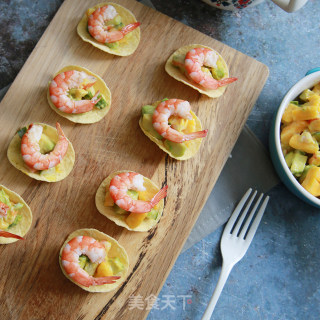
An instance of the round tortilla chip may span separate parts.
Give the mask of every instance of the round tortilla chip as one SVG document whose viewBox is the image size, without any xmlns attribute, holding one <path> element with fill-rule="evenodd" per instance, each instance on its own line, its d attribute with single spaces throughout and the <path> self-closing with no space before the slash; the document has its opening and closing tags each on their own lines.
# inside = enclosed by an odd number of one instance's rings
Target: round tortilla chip
<svg viewBox="0 0 320 320">
<path fill-rule="evenodd" d="M 62 246 L 59 255 L 59 263 L 63 273 L 69 280 L 78 286 L 87 291 L 92 292 L 108 292 L 113 290 L 118 287 L 123 283 L 128 272 L 129 266 L 129 258 L 124 248 L 113 238 L 95 229 L 80 229 L 71 233 L 66 240 Z M 112 284 L 108 284 L 86 287 L 79 284 L 72 279 L 65 271 L 62 265 L 61 257 L 63 249 L 68 242 L 72 239 L 78 236 L 89 236 L 99 241 L 105 240 L 111 243 L 111 247 L 108 253 L 108 257 L 118 257 L 124 266 L 124 268 L 121 272 L 116 275 L 122 277 Z"/>
<path fill-rule="evenodd" d="M 166 72 L 172 77 L 181 82 L 193 88 L 203 94 L 209 96 L 207 97 L 216 98 L 220 96 L 225 92 L 227 85 L 218 88 L 214 90 L 205 88 L 186 77 L 186 75 L 181 72 L 179 68 L 174 66 L 172 63 L 173 57 L 176 55 L 186 55 L 188 51 L 194 48 L 201 47 L 209 49 L 214 51 L 218 55 L 221 60 L 226 73 L 224 78 L 229 78 L 229 72 L 228 67 L 226 63 L 222 57 L 218 52 L 211 48 L 203 45 L 197 44 L 192 44 L 190 45 L 184 46 L 175 51 L 169 58 L 166 63 L 165 68 Z"/>
<path fill-rule="evenodd" d="M 118 174 L 125 172 L 133 172 L 131 171 L 124 170 L 122 171 L 118 171 L 111 174 L 105 179 L 103 181 L 100 185 L 96 193 L 95 201 L 98 211 L 103 215 L 114 222 L 118 225 L 132 231 L 144 232 L 149 230 L 155 226 L 161 218 L 163 212 L 164 204 L 163 198 L 158 204 L 158 215 L 156 220 L 147 218 L 142 221 L 140 225 L 135 228 L 130 228 L 124 219 L 128 216 L 124 214 L 123 215 L 115 213 L 112 207 L 108 207 L 104 206 L 104 202 L 106 193 L 106 187 L 109 187 L 112 178 Z M 144 177 L 144 186 L 148 190 L 152 190 L 155 194 L 161 189 L 157 185 L 148 178 Z"/>
<path fill-rule="evenodd" d="M 23 207 L 22 208 L 18 210 L 18 214 L 22 216 L 22 217 L 18 224 L 9 228 L 7 231 L 20 236 L 23 237 L 29 230 L 31 226 L 32 222 L 32 212 L 30 208 L 22 198 L 21 196 L 14 192 L 8 189 L 4 186 L 0 184 L 0 190 L 4 190 L 7 195 L 9 196 L 10 201 L 14 202 L 15 203 L 22 203 Z M 0 244 L 7 244 L 15 242 L 19 240 L 20 239 L 10 238 L 0 237 Z"/>
<path fill-rule="evenodd" d="M 98 89 L 102 95 L 103 94 L 106 99 L 107 105 L 106 107 L 102 109 L 94 108 L 89 112 L 77 114 L 67 113 L 60 111 L 53 103 L 50 96 L 49 88 L 51 81 L 49 83 L 47 91 L 47 99 L 50 106 L 53 110 L 61 116 L 75 123 L 88 124 L 94 123 L 100 121 L 109 112 L 111 104 L 111 93 L 104 80 L 97 75 L 85 68 L 80 66 L 75 65 L 71 65 L 63 68 L 56 73 L 53 78 L 60 74 L 60 73 L 72 70 L 81 71 L 85 72 L 89 75 L 94 76 L 97 80 L 93 87 L 97 93 Z"/>
<path fill-rule="evenodd" d="M 133 54 L 137 48 L 139 44 L 140 40 L 140 27 L 138 27 L 128 34 L 121 40 L 117 42 L 119 42 L 119 47 L 115 49 L 110 48 L 104 44 L 95 40 L 90 34 L 87 29 L 87 23 L 88 21 L 86 13 L 83 17 L 77 27 L 77 31 L 82 40 L 91 44 L 95 47 L 101 50 L 114 55 L 123 56 L 127 56 Z M 110 2 L 106 2 L 98 4 L 91 8 L 97 9 L 100 7 L 107 5 L 112 5 L 116 10 L 122 19 L 122 24 L 126 25 L 137 22 L 135 17 L 132 12 L 118 4 Z"/>
<path fill-rule="evenodd" d="M 160 149 L 167 153 L 173 158 L 177 160 L 186 160 L 192 158 L 198 151 L 200 147 L 203 138 L 194 139 L 194 140 L 187 141 L 187 149 L 183 156 L 179 157 L 174 156 L 171 151 L 168 150 L 165 146 L 163 140 L 161 140 L 155 137 L 150 133 L 143 128 L 142 123 L 142 116 L 141 116 L 139 121 L 139 125 L 144 134 L 152 141 L 157 144 Z M 194 111 L 190 111 L 195 121 L 195 131 L 203 131 L 202 126 L 200 120 L 193 112 Z M 152 104 L 152 105 L 156 107 L 161 101 L 158 101 Z"/>
<path fill-rule="evenodd" d="M 34 172 L 26 165 L 22 157 L 21 152 L 21 139 L 18 133 L 13 137 L 10 143 L 7 152 L 7 156 L 10 163 L 19 170 L 32 178 L 42 181 L 51 182 L 56 182 L 61 180 L 68 176 L 72 169 L 74 165 L 75 159 L 75 152 L 71 143 L 68 139 L 69 143 L 68 149 L 66 154 L 60 164 L 53 168 L 46 170 Z M 53 127 L 49 125 L 41 123 L 34 123 L 43 126 L 43 133 L 47 135 L 50 139 L 56 143 L 58 141 L 58 137 L 57 130 Z"/>
</svg>

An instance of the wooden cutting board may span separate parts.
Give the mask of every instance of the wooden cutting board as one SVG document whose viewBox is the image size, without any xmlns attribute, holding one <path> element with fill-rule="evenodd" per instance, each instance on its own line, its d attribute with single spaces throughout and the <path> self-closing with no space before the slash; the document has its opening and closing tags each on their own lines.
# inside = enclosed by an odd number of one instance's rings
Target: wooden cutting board
<svg viewBox="0 0 320 320">
<path fill-rule="evenodd" d="M 141 42 L 136 52 L 128 57 L 118 57 L 107 54 L 82 41 L 76 33 L 76 26 L 87 8 L 96 4 L 93 0 L 66 0 L 61 7 L 15 80 L 0 106 L 1 133 L 0 140 L 0 183 L 19 193 L 30 206 L 33 212 L 33 223 L 25 241 L 0 246 L 0 307 L 2 319 L 144 319 L 149 310 L 129 309 L 128 300 L 130 295 L 140 295 L 144 298 L 158 294 L 213 187 L 268 76 L 268 67 L 225 45 L 162 14 L 131 0 L 114 1 L 130 9 L 141 23 Z M 130 260 L 130 269 L 125 283 L 113 292 L 102 294 L 87 293 L 66 279 L 60 269 L 58 261 L 59 250 L 68 234 L 79 228 L 95 228 L 117 239 L 127 250 Z M 123 169 L 136 171 L 152 179 L 158 184 L 167 183 L 169 190 L 164 212 L 160 222 L 153 230 L 143 233 L 130 232 L 114 224 L 97 211 L 94 201 L 95 193 L 102 180 L 112 172 Z M 17 129 L 32 122 L 42 122 L 54 125 L 58 120 L 76 150 L 76 161 L 74 169 L 65 180 L 55 183 L 46 183 L 33 180 L 16 169 L 7 161 L 6 152 L 9 143 Z M 138 125 L 141 106 L 165 97 L 188 100 L 203 124 L 209 130 L 198 154 L 192 159 L 182 162 L 171 159 L 143 134 Z M 102 77 L 112 92 L 111 110 L 105 118 L 96 124 L 86 125 L 75 124 L 61 117 L 50 108 L 46 99 L 47 84 L 53 74 L 63 67 L 71 64 L 82 65 Z M 240 79 L 228 87 L 224 95 L 217 99 L 211 99 L 173 79 L 164 70 L 165 60 L 178 48 L 191 43 L 200 43 L 214 48 L 221 53 L 230 67 L 230 74 Z"/>
</svg>

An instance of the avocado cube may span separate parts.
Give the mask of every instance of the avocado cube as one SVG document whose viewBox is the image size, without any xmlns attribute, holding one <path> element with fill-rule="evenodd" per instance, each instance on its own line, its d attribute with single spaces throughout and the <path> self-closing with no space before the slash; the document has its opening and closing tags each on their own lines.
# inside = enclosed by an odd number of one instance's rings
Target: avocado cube
<svg viewBox="0 0 320 320">
<path fill-rule="evenodd" d="M 285 160 L 286 162 L 288 167 L 290 168 L 291 167 L 294 156 L 295 153 L 293 151 L 289 152 L 287 155 L 286 153 Z"/>
<path fill-rule="evenodd" d="M 225 74 L 224 70 L 220 68 L 211 68 L 211 73 L 214 79 L 219 80 L 223 78 Z"/>
<path fill-rule="evenodd" d="M 98 95 L 98 99 L 99 97 L 100 99 L 95 105 L 96 108 L 101 109 L 105 108 L 107 105 L 107 103 L 103 95 Z"/>
<path fill-rule="evenodd" d="M 55 143 L 45 134 L 42 134 L 40 140 L 39 139 L 40 152 L 44 154 L 51 152 L 54 148 L 55 147 Z"/>
<path fill-rule="evenodd" d="M 88 260 L 85 266 L 84 265 L 84 270 L 91 276 L 93 276 L 99 264 L 100 263 L 95 263 L 91 262 L 88 258 Z"/>
<path fill-rule="evenodd" d="M 84 268 L 86 264 L 89 260 L 87 256 L 83 255 L 82 254 L 79 258 L 79 264 L 82 269 L 84 269 Z"/>
<path fill-rule="evenodd" d="M 305 89 L 299 97 L 301 100 L 305 101 L 309 100 L 309 99 L 313 94 L 314 96 L 314 92 L 309 89 Z"/>
<path fill-rule="evenodd" d="M 111 49 L 115 50 L 115 49 L 119 48 L 119 42 L 114 42 L 110 43 L 105 43 L 105 45 Z"/>
<path fill-rule="evenodd" d="M 152 114 L 143 114 L 142 121 L 142 127 L 153 136 L 158 139 L 161 140 L 164 138 L 154 129 L 152 121 Z"/>
<path fill-rule="evenodd" d="M 292 160 L 292 164 L 290 169 L 293 174 L 298 177 L 301 176 L 301 175 L 304 170 L 306 162 L 308 157 L 307 156 L 302 154 L 299 152 L 295 152 L 294 156 Z"/>
<path fill-rule="evenodd" d="M 156 211 L 153 207 L 149 213 L 148 211 L 147 218 L 156 220 L 158 216 L 158 212 L 159 213 L 157 209 Z"/>
<path fill-rule="evenodd" d="M 123 264 L 118 257 L 114 257 L 116 258 L 110 258 L 108 261 L 112 269 L 114 275 L 115 274 L 116 274 L 120 272 L 124 269 L 124 265 Z"/>
<path fill-rule="evenodd" d="M 184 155 L 187 149 L 187 148 L 184 143 L 178 143 L 167 140 L 165 140 L 164 143 L 165 148 L 169 151 L 176 157 L 180 157 Z"/>
<path fill-rule="evenodd" d="M 155 106 L 150 105 L 146 105 L 142 107 L 142 115 L 147 114 L 153 114 L 156 108 Z"/>
</svg>

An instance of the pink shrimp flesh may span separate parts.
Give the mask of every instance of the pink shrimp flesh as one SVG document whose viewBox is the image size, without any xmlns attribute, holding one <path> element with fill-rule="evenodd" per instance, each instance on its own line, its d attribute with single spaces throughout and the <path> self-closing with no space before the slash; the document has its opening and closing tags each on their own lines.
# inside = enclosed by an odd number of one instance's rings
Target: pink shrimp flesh
<svg viewBox="0 0 320 320">
<path fill-rule="evenodd" d="M 207 134 L 207 130 L 199 131 L 185 134 L 174 129 L 168 123 L 170 116 L 174 115 L 182 118 L 191 120 L 193 118 L 190 112 L 191 107 L 188 101 L 177 99 L 168 99 L 170 100 L 163 101 L 158 105 L 153 114 L 152 123 L 153 121 L 153 126 L 158 133 L 166 139 L 174 142 L 181 143 L 185 141 L 201 138 L 205 137 Z"/>
<path fill-rule="evenodd" d="M 11 238 L 20 239 L 18 240 L 23 240 L 25 239 L 20 236 L 6 231 L 0 230 L 0 237 Z"/>
<path fill-rule="evenodd" d="M 0 203 L 0 218 L 2 217 L 6 217 L 9 209 L 9 206 L 1 202 Z"/>
<path fill-rule="evenodd" d="M 86 287 L 113 283 L 121 276 L 94 277 L 89 275 L 85 270 L 80 267 L 79 262 L 79 258 L 81 255 L 85 255 L 94 263 L 100 263 L 104 261 L 106 256 L 106 249 L 104 245 L 100 242 L 91 237 L 87 236 L 77 236 L 69 241 L 65 246 L 62 252 L 61 259 L 62 265 L 66 273 L 77 283 Z"/>
<path fill-rule="evenodd" d="M 61 111 L 65 113 L 72 113 L 76 114 L 88 112 L 92 110 L 94 106 L 98 103 L 101 98 L 97 98 L 99 94 L 99 90 L 96 94 L 91 100 L 72 100 L 68 94 L 70 89 L 75 89 L 81 88 L 86 89 L 90 87 L 95 84 L 96 78 L 92 76 L 85 73 L 84 71 L 71 70 L 58 74 L 50 83 L 49 88 L 49 92 L 52 103 Z"/>
<path fill-rule="evenodd" d="M 125 27 L 120 30 L 115 30 L 109 31 L 113 26 L 105 26 L 105 23 L 115 18 L 118 14 L 115 8 L 111 5 L 106 5 L 101 7 L 100 7 L 91 14 L 88 18 L 88 30 L 92 37 L 96 40 L 101 43 L 112 43 L 123 39 L 125 35 L 137 28 L 140 24 L 140 22 L 136 22 L 125 26 Z"/>
<path fill-rule="evenodd" d="M 237 80 L 235 77 L 222 79 L 221 80 L 217 80 L 212 77 L 211 73 L 206 73 L 202 71 L 201 67 L 205 66 L 210 67 L 216 67 L 216 63 L 219 57 L 214 51 L 206 48 L 200 47 L 191 49 L 186 55 L 185 60 L 185 67 L 187 75 L 195 82 L 199 84 L 205 88 L 212 89 L 217 89 L 222 86 L 224 86 Z"/>
<path fill-rule="evenodd" d="M 32 169 L 39 170 L 46 170 L 50 168 L 54 167 L 60 163 L 65 155 L 67 151 L 69 143 L 62 130 L 59 124 L 60 123 L 56 123 L 56 128 L 58 133 L 59 139 L 54 148 L 50 153 L 46 154 L 42 154 L 40 151 L 39 141 L 41 137 L 43 129 L 41 125 L 34 124 L 30 124 L 30 125 L 27 131 L 23 136 L 21 142 L 21 152 L 23 159 L 27 166 Z"/>
<path fill-rule="evenodd" d="M 127 193 L 128 190 L 142 191 L 146 190 L 143 184 L 144 180 L 142 175 L 134 172 L 124 172 L 118 174 L 111 180 L 109 188 L 110 194 L 116 205 L 125 210 L 131 212 L 140 213 L 144 213 L 148 212 L 161 200 L 167 195 L 167 186 L 163 187 L 150 201 L 135 200 L 130 197 Z"/>
</svg>

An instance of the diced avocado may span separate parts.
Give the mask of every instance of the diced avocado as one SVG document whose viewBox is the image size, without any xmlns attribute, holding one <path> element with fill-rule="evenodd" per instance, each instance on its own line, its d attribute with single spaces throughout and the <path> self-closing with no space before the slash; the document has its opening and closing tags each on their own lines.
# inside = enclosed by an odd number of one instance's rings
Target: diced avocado
<svg viewBox="0 0 320 320">
<path fill-rule="evenodd" d="M 297 106 L 300 106 L 299 102 L 297 101 L 292 101 L 289 103 Z"/>
<path fill-rule="evenodd" d="M 10 206 L 10 201 L 9 197 L 3 189 L 1 189 L 0 192 L 0 202 L 1 202 L 9 206 Z"/>
<path fill-rule="evenodd" d="M 305 101 L 309 100 L 310 96 L 314 95 L 314 92 L 309 89 L 305 89 L 299 97 L 301 100 Z"/>
<path fill-rule="evenodd" d="M 128 214 L 129 212 L 119 207 L 118 205 L 114 204 L 113 209 L 115 213 L 120 214 Z M 127 193 L 132 199 L 137 200 L 139 195 L 138 191 L 132 190 L 128 190 Z"/>
<path fill-rule="evenodd" d="M 76 100 L 80 100 L 87 94 L 87 90 L 79 88 L 73 88 L 69 90 L 69 95 L 72 99 Z"/>
<path fill-rule="evenodd" d="M 22 208 L 23 206 L 23 204 L 21 203 L 17 203 L 15 204 L 14 204 L 13 208 L 15 209 L 13 210 L 18 210 Z"/>
<path fill-rule="evenodd" d="M 82 99 L 85 100 L 91 100 L 93 97 L 94 96 L 92 92 L 91 94 L 90 90 Z"/>
<path fill-rule="evenodd" d="M 9 225 L 8 229 L 15 226 L 21 221 L 22 217 L 22 215 L 16 215 L 15 220 Z"/>
<path fill-rule="evenodd" d="M 152 114 L 143 114 L 142 120 L 142 124 L 143 128 L 151 134 L 151 135 L 160 140 L 161 140 L 164 138 L 154 129 L 152 121 Z"/>
<path fill-rule="evenodd" d="M 306 177 L 307 174 L 309 170 L 313 167 L 315 166 L 313 165 L 306 165 L 299 179 L 299 182 L 302 183 Z"/>
<path fill-rule="evenodd" d="M 124 26 L 124 25 L 121 21 L 119 24 L 115 25 L 115 28 L 119 30 L 121 30 Z"/>
<path fill-rule="evenodd" d="M 113 274 L 117 274 L 123 270 L 124 269 L 124 265 L 123 264 L 118 257 L 114 257 L 116 258 L 110 258 L 108 261 L 112 269 L 113 273 Z"/>
<path fill-rule="evenodd" d="M 83 255 L 82 254 L 79 258 L 79 264 L 82 269 L 84 269 L 87 262 L 89 262 L 89 258 L 87 256 Z"/>
<path fill-rule="evenodd" d="M 116 17 L 110 20 L 106 21 L 105 25 L 106 24 L 107 26 L 111 26 L 120 25 L 118 24 L 122 23 L 122 19 L 120 15 L 117 15 Z"/>
<path fill-rule="evenodd" d="M 292 164 L 290 168 L 291 172 L 296 176 L 299 177 L 302 173 L 304 170 L 306 162 L 308 157 L 304 155 L 303 155 L 299 152 L 295 152 L 294 156 L 292 160 Z"/>
<path fill-rule="evenodd" d="M 169 100 L 168 98 L 165 98 L 161 100 L 161 102 Z"/>
<path fill-rule="evenodd" d="M 102 97 L 101 98 L 97 104 L 95 104 L 95 107 L 99 109 L 102 109 L 106 107 L 107 105 L 107 103 L 104 96 L 99 94 L 98 97 L 98 98 Z"/>
<path fill-rule="evenodd" d="M 44 154 L 48 153 L 54 149 L 55 145 L 55 144 L 46 134 L 42 134 L 40 140 L 39 139 L 40 152 Z"/>
<path fill-rule="evenodd" d="M 93 276 L 99 264 L 100 263 L 94 263 L 89 260 L 89 262 L 88 260 L 85 266 L 84 269 L 90 276 Z"/>
<path fill-rule="evenodd" d="M 288 167 L 290 168 L 292 164 L 293 158 L 295 153 L 293 151 L 289 152 L 287 155 L 286 153 L 285 160 L 286 162 Z"/>
<path fill-rule="evenodd" d="M 187 148 L 184 143 L 177 143 L 167 140 L 165 140 L 164 143 L 165 148 L 171 152 L 174 156 L 179 157 L 183 156 L 187 149 Z"/>
<path fill-rule="evenodd" d="M 27 131 L 27 127 L 22 127 L 24 128 L 19 129 L 17 133 L 18 133 L 19 137 L 22 138 L 23 136 Z"/>
<path fill-rule="evenodd" d="M 147 114 L 153 114 L 156 108 L 155 106 L 150 105 L 146 105 L 142 107 L 142 115 Z"/>
<path fill-rule="evenodd" d="M 119 47 L 119 42 L 114 42 L 110 43 L 105 43 L 105 45 L 111 49 L 115 50 L 116 49 Z"/>
<path fill-rule="evenodd" d="M 180 69 L 180 72 L 185 73 L 185 55 L 175 55 L 172 60 L 172 65 Z"/>
<path fill-rule="evenodd" d="M 158 216 L 158 212 L 159 214 L 158 210 L 157 210 L 153 208 L 152 208 L 150 212 L 149 213 L 148 211 L 147 218 L 156 220 Z"/>
<path fill-rule="evenodd" d="M 211 73 L 214 79 L 219 80 L 223 78 L 225 74 L 225 73 L 224 69 L 220 68 L 211 68 Z"/>
</svg>

